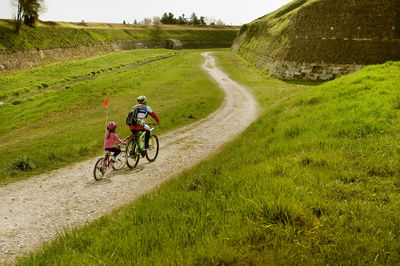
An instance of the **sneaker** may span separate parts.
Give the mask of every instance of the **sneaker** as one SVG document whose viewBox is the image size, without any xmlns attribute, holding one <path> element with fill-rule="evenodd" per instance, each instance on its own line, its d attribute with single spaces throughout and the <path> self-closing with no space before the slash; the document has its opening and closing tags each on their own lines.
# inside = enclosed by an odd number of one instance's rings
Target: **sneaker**
<svg viewBox="0 0 400 266">
<path fill-rule="evenodd" d="M 151 151 L 153 149 L 152 146 L 150 146 L 144 149 L 147 151 Z"/>
</svg>

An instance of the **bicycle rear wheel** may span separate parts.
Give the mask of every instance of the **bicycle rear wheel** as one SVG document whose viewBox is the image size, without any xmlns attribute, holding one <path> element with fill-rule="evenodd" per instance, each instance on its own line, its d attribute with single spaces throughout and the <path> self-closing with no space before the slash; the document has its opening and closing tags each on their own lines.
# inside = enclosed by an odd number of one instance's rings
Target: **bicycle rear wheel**
<svg viewBox="0 0 400 266">
<path fill-rule="evenodd" d="M 138 163 L 140 158 L 140 154 L 138 154 L 138 149 L 136 139 L 131 139 L 126 147 L 126 154 L 127 158 L 126 162 L 127 166 L 131 169 L 136 167 Z"/>
<path fill-rule="evenodd" d="M 152 134 L 149 140 L 149 148 L 151 148 L 146 151 L 146 157 L 148 161 L 153 162 L 155 161 L 158 155 L 159 149 L 159 141 L 157 136 Z"/>
<path fill-rule="evenodd" d="M 96 163 L 94 169 L 94 176 L 95 180 L 99 181 L 102 180 L 103 177 L 105 172 L 104 169 L 104 158 L 99 158 Z"/>
<path fill-rule="evenodd" d="M 127 152 L 125 151 L 121 151 L 121 153 L 116 157 L 117 161 L 113 164 L 112 168 L 117 171 L 122 169 L 125 165 L 127 161 Z"/>
</svg>

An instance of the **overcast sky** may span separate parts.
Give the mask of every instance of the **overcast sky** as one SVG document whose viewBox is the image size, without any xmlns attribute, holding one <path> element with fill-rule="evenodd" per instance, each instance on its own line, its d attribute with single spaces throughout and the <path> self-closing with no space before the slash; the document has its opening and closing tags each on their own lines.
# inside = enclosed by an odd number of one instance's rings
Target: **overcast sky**
<svg viewBox="0 0 400 266">
<path fill-rule="evenodd" d="M 83 20 L 87 22 L 107 22 L 122 23 L 124 20 L 132 24 L 134 20 L 140 21 L 147 17 L 162 16 L 164 12 L 171 12 L 178 18 L 182 13 L 188 18 L 194 11 L 198 17 L 202 16 L 215 19 L 216 20 L 220 19 L 227 25 L 240 25 L 251 22 L 255 19 L 273 11 L 293 0 L 198 0 L 194 1 L 186 0 L 84 0 L 44 0 L 47 10 L 40 15 L 40 19 L 46 21 L 56 21 L 79 22 Z M 0 0 L 0 18 L 12 18 L 15 13 L 15 9 L 11 3 L 17 0 Z"/>
</svg>

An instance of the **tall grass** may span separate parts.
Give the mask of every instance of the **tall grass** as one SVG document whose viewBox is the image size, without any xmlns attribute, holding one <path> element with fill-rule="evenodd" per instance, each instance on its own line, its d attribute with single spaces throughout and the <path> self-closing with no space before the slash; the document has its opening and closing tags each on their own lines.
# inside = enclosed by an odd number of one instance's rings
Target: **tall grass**
<svg viewBox="0 0 400 266">
<path fill-rule="evenodd" d="M 102 152 L 106 112 L 106 108 L 101 105 L 108 93 L 110 94 L 109 109 L 109 121 L 115 121 L 119 126 L 118 131 L 123 138 L 130 133 L 125 123 L 126 114 L 136 103 L 136 96 L 145 95 L 149 97 L 149 104 L 161 119 L 160 133 L 192 122 L 207 115 L 217 108 L 223 99 L 223 94 L 219 89 L 200 68 L 202 61 L 199 51 L 186 51 L 176 56 L 134 68 L 127 68 L 122 71 L 99 73 L 96 79 L 90 79 L 54 90 L 50 90 L 25 99 L 19 104 L 0 105 L 0 184 L 5 184 L 94 156 Z M 80 61 L 52 66 L 36 71 L 43 74 L 42 78 L 56 82 L 58 75 L 71 75 L 70 67 L 86 73 L 104 64 L 112 65 L 118 62 L 135 62 L 148 58 L 153 58 L 163 54 L 167 54 L 167 50 L 145 51 L 137 50 L 95 59 L 90 64 L 84 64 Z M 12 166 L 19 164 L 22 155 L 36 166 L 31 169 L 20 169 Z M 27 74 L 16 74 L 19 84 L 29 84 L 37 77 Z M 120 59 L 121 55 L 127 59 Z M 103 63 L 109 61 L 115 63 Z"/>
<path fill-rule="evenodd" d="M 319 85 L 301 85 L 270 79 L 230 53 L 220 52 L 217 60 L 233 78 L 248 86 L 259 100 L 264 111 L 260 118 L 240 137 L 219 154 L 166 184 L 162 187 L 129 206 L 100 219 L 90 225 L 67 234 L 42 250 L 20 261 L 21 265 L 73 264 L 182 265 L 265 265 L 298 264 L 305 265 L 382 264 L 395 265 L 400 262 L 400 245 L 399 146 L 398 141 L 399 123 L 399 92 L 400 62 L 368 67 L 354 74 Z"/>
</svg>

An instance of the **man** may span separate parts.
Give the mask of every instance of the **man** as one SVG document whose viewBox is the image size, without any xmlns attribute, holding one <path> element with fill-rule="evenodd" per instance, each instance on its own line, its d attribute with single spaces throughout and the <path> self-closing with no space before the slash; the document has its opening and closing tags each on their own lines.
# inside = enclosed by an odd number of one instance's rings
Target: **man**
<svg viewBox="0 0 400 266">
<path fill-rule="evenodd" d="M 150 127 L 145 123 L 145 119 L 150 115 L 156 121 L 157 125 L 160 123 L 159 119 L 157 116 L 147 104 L 147 97 L 142 95 L 137 98 L 138 105 L 134 106 L 131 112 L 133 117 L 131 119 L 132 122 L 127 122 L 133 135 L 136 135 L 138 131 L 146 131 L 145 140 L 145 150 L 149 150 L 153 147 L 149 148 L 150 131 Z M 129 114 L 128 117 L 129 119 Z"/>
</svg>

